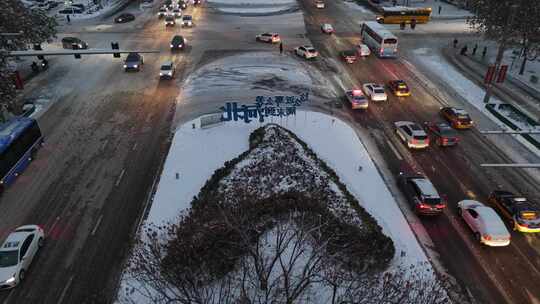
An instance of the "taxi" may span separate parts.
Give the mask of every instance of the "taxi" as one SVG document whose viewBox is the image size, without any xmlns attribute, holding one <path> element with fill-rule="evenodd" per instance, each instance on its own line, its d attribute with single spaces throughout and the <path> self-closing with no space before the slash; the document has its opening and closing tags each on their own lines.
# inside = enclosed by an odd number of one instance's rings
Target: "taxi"
<svg viewBox="0 0 540 304">
<path fill-rule="evenodd" d="M 441 116 L 449 122 L 453 128 L 458 129 L 470 129 L 473 125 L 473 121 L 465 110 L 453 107 L 442 107 L 440 111 Z"/>
<path fill-rule="evenodd" d="M 407 84 L 402 80 L 390 80 L 388 84 L 389 87 L 391 92 L 396 96 L 400 97 L 404 97 L 411 96 L 411 92 Z"/>
</svg>

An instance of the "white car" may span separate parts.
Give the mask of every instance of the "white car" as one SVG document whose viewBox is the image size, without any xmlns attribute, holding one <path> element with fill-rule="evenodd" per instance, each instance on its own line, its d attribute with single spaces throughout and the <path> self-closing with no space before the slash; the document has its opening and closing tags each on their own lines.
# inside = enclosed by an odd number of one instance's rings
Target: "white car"
<svg viewBox="0 0 540 304">
<path fill-rule="evenodd" d="M 325 8 L 325 4 L 324 1 L 318 0 L 315 1 L 316 8 L 323 9 Z"/>
<path fill-rule="evenodd" d="M 371 53 L 370 49 L 369 48 L 366 44 L 360 43 L 356 46 L 358 55 L 362 57 L 366 57 L 370 55 Z"/>
<path fill-rule="evenodd" d="M 185 27 L 192 27 L 193 25 L 193 20 L 191 15 L 184 15 L 182 18 L 182 26 Z"/>
<path fill-rule="evenodd" d="M 39 248 L 43 246 L 45 238 L 44 232 L 42 228 L 36 225 L 26 225 L 17 228 L 10 234 L 8 236 L 0 248 L 0 289 L 5 289 L 14 287 L 20 283 L 24 279 L 26 271 L 27 271 Z"/>
<path fill-rule="evenodd" d="M 321 29 L 323 33 L 330 34 L 334 33 L 335 31 L 332 25 L 327 23 L 325 23 L 321 25 Z"/>
<path fill-rule="evenodd" d="M 256 36 L 256 41 L 266 42 L 271 43 L 277 43 L 282 42 L 278 33 L 263 33 Z"/>
<path fill-rule="evenodd" d="M 173 10 L 172 8 L 172 13 L 175 18 L 178 18 L 182 17 L 182 10 L 181 10 L 178 8 L 174 8 Z"/>
<path fill-rule="evenodd" d="M 398 137 L 406 144 L 408 148 L 421 149 L 429 147 L 429 138 L 427 134 L 423 128 L 419 125 L 413 122 L 407 121 L 398 121 L 394 123 Z"/>
<path fill-rule="evenodd" d="M 365 94 L 373 101 L 386 101 L 387 99 L 387 95 L 384 90 L 383 86 L 373 83 L 367 83 L 362 86 L 362 87 Z"/>
<path fill-rule="evenodd" d="M 509 246 L 511 236 L 504 223 L 495 211 L 491 208 L 477 201 L 471 200 L 463 200 L 458 203 L 458 212 L 473 232 L 477 240 L 482 244 L 489 246 Z"/>
<path fill-rule="evenodd" d="M 311 46 L 300 46 L 295 48 L 295 54 L 299 56 L 306 58 L 304 59 L 309 59 L 318 57 L 318 52 Z"/>
<path fill-rule="evenodd" d="M 161 80 L 162 79 L 170 79 L 174 78 L 175 72 L 176 72 L 174 64 L 170 61 L 165 61 L 161 66 L 159 74 Z"/>
<path fill-rule="evenodd" d="M 361 90 L 355 89 L 356 90 L 351 90 L 346 92 L 346 97 L 351 106 L 351 109 L 362 109 L 364 110 L 368 108 L 369 104 L 368 100 Z"/>
</svg>

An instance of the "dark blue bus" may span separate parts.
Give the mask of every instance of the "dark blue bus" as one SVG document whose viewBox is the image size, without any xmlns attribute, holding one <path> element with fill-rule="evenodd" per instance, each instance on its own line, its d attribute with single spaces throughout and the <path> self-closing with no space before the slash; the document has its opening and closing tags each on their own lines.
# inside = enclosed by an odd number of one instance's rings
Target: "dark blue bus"
<svg viewBox="0 0 540 304">
<path fill-rule="evenodd" d="M 24 117 L 17 117 L 1 125 L 0 126 L 0 191 L 3 191 L 6 186 L 10 185 L 19 174 L 27 167 L 37 151 L 43 143 L 43 137 L 40 129 L 35 119 Z"/>
</svg>

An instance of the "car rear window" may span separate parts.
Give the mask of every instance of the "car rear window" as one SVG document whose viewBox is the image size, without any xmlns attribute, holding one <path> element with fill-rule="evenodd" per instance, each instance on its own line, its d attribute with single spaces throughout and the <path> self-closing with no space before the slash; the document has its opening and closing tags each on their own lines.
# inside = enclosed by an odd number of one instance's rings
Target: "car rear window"
<svg viewBox="0 0 540 304">
<path fill-rule="evenodd" d="M 432 205 L 436 205 L 441 203 L 441 199 L 437 197 L 435 198 L 436 197 L 431 197 L 429 198 L 425 198 L 423 202 L 425 204 Z"/>
<path fill-rule="evenodd" d="M 162 65 L 161 68 L 161 70 L 171 70 L 171 66 L 169 65 Z"/>
<path fill-rule="evenodd" d="M 427 138 L 427 136 L 423 135 L 417 135 L 413 136 L 414 139 L 419 140 L 426 140 Z"/>
</svg>

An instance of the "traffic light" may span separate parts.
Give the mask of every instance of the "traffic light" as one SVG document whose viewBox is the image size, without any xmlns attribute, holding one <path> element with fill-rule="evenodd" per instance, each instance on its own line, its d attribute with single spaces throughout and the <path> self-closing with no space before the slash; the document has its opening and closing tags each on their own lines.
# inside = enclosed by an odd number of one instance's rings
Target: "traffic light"
<svg viewBox="0 0 540 304">
<path fill-rule="evenodd" d="M 73 45 L 72 43 L 72 49 L 75 50 L 79 50 L 79 45 L 74 43 Z M 75 59 L 81 59 L 81 55 L 79 54 L 74 54 Z"/>
<path fill-rule="evenodd" d="M 117 42 L 111 42 L 111 48 L 114 50 L 119 50 L 119 43 Z M 113 57 L 115 58 L 119 58 L 121 57 L 120 53 L 113 53 Z"/>
</svg>

